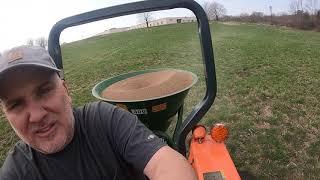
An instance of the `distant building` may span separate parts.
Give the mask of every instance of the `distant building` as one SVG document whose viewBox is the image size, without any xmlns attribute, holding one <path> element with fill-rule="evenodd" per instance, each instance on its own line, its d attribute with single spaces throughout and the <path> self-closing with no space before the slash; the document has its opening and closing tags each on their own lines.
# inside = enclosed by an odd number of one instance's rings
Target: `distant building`
<svg viewBox="0 0 320 180">
<path fill-rule="evenodd" d="M 115 33 L 122 32 L 130 30 L 130 27 L 126 27 L 122 28 L 112 28 L 105 31 L 101 33 L 97 34 L 97 36 L 101 35 L 105 35 Z"/>
<path fill-rule="evenodd" d="M 183 23 L 195 22 L 197 21 L 195 17 L 170 17 L 166 18 L 163 18 L 152 21 L 149 22 L 149 27 L 159 26 L 164 25 L 172 24 Z M 140 24 L 130 27 L 130 30 L 134 29 L 147 28 L 146 23 L 141 23 L 143 24 Z"/>
<path fill-rule="evenodd" d="M 195 17 L 170 17 L 166 18 L 163 18 L 152 21 L 149 22 L 149 27 L 159 26 L 164 25 L 172 24 L 183 23 L 197 22 L 197 21 Z M 130 30 L 137 29 L 145 28 L 147 27 L 146 23 L 142 23 L 134 26 L 121 28 L 112 28 L 105 31 L 96 35 L 97 36 L 101 35 L 105 35 L 115 33 L 122 32 Z"/>
</svg>

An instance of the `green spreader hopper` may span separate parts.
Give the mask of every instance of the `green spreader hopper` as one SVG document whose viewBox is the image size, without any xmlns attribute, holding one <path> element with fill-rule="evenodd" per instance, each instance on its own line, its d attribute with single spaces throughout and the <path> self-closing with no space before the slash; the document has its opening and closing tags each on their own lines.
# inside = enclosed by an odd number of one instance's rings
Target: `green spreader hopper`
<svg viewBox="0 0 320 180">
<path fill-rule="evenodd" d="M 152 70 L 147 70 L 132 72 L 113 77 L 100 82 L 92 90 L 92 95 L 101 100 L 111 103 L 124 109 L 138 116 L 139 119 L 149 128 L 154 131 L 157 135 L 165 140 L 169 145 L 173 146 L 174 144 L 171 137 L 170 137 L 165 133 L 172 121 L 176 116 L 178 114 L 175 133 L 181 125 L 184 100 L 187 95 L 189 90 L 197 81 L 197 76 L 191 72 L 174 69 L 154 69 Z"/>
</svg>

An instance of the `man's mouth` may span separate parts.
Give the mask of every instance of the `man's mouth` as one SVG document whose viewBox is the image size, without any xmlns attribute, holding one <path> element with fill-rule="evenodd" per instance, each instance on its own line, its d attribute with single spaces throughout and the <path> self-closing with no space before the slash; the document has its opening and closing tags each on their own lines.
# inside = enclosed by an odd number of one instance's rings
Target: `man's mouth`
<svg viewBox="0 0 320 180">
<path fill-rule="evenodd" d="M 47 137 L 52 133 L 55 128 L 55 123 L 51 123 L 46 126 L 36 131 L 36 135 L 40 137 L 44 137 L 43 138 Z"/>
</svg>

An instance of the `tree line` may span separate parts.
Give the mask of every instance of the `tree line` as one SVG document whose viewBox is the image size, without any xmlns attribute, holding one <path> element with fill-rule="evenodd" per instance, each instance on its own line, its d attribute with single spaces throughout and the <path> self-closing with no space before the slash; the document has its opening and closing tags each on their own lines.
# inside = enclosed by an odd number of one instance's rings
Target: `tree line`
<svg viewBox="0 0 320 180">
<path fill-rule="evenodd" d="M 44 48 L 47 49 L 48 44 L 48 40 L 44 37 L 38 37 L 40 38 L 32 39 L 31 38 L 26 41 L 26 45 L 33 46 L 39 46 Z M 2 55 L 0 51 L 0 53 L 0 58 Z"/>
<path fill-rule="evenodd" d="M 48 45 L 48 40 L 44 37 L 38 37 L 40 38 L 32 39 L 31 38 L 27 40 L 26 44 L 30 46 L 34 46 L 34 45 L 42 47 L 46 49 Z"/>
<path fill-rule="evenodd" d="M 204 10 L 205 10 L 209 20 L 222 21 L 236 21 L 243 22 L 262 23 L 266 23 L 274 25 L 279 25 L 292 27 L 296 28 L 312 30 L 316 30 L 320 31 L 320 4 L 319 0 L 291 0 L 288 6 L 288 12 L 282 12 L 276 14 L 272 12 L 273 7 L 270 4 L 269 8 L 270 12 L 265 14 L 266 13 L 256 11 L 251 13 L 252 14 L 247 13 L 243 13 L 237 16 L 226 16 L 226 10 L 223 5 L 213 1 L 206 1 L 203 5 Z"/>
<path fill-rule="evenodd" d="M 206 13 L 209 20 L 213 20 L 220 21 L 226 14 L 226 9 L 223 5 L 213 1 L 209 0 L 202 3 L 202 7 L 203 7 Z M 137 17 L 140 21 L 141 22 L 145 23 L 147 28 L 151 27 L 150 26 L 150 23 L 153 19 L 152 14 L 151 12 L 147 12 L 145 13 L 141 13 L 137 15 Z"/>
<path fill-rule="evenodd" d="M 320 31 L 320 5 L 319 0 L 291 0 L 289 6 L 289 12 L 285 12 L 274 14 L 272 11 L 273 6 L 269 6 L 270 12 L 269 14 L 265 14 L 262 12 L 255 11 L 250 14 L 248 13 L 242 13 L 237 16 L 228 16 L 226 8 L 221 4 L 211 0 L 207 0 L 202 3 L 202 7 L 203 7 L 206 13 L 209 20 L 214 21 L 236 21 L 243 22 L 262 23 L 266 23 L 274 25 L 279 25 L 293 27 L 303 29 L 314 29 Z M 48 40 L 44 37 L 40 37 L 35 39 L 28 39 L 26 44 L 31 46 L 35 45 L 47 48 L 48 44 Z M 152 16 L 150 12 L 138 14 L 139 18 L 149 27 L 149 24 L 152 19 Z"/>
</svg>

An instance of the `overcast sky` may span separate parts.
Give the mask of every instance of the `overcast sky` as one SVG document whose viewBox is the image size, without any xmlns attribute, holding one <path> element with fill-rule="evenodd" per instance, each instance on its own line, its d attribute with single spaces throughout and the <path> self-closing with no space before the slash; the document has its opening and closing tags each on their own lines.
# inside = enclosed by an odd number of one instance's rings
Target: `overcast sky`
<svg viewBox="0 0 320 180">
<path fill-rule="evenodd" d="M 137 1 L 138 0 L 1 0 L 0 9 L 0 52 L 14 46 L 25 44 L 28 39 L 35 39 L 39 37 L 48 37 L 51 27 L 58 21 L 66 17 L 88 11 L 115 5 L 120 4 Z M 122 17 L 121 20 L 117 19 L 116 20 L 112 19 L 68 29 L 62 32 L 60 42 L 68 42 L 88 37 L 113 27 L 119 27 L 130 26 L 139 23 L 136 15 L 132 15 L 127 17 Z M 253 11 L 258 11 L 266 13 L 269 13 L 269 5 L 273 6 L 273 12 L 288 12 L 290 0 L 215 0 L 226 7 L 228 15 L 237 15 L 244 12 L 250 13 Z M 156 18 L 171 16 L 191 16 L 192 14 L 189 10 L 180 9 L 163 12 L 159 12 L 152 15 Z M 196 0 L 197 2 L 202 3 L 210 0 Z"/>
</svg>

